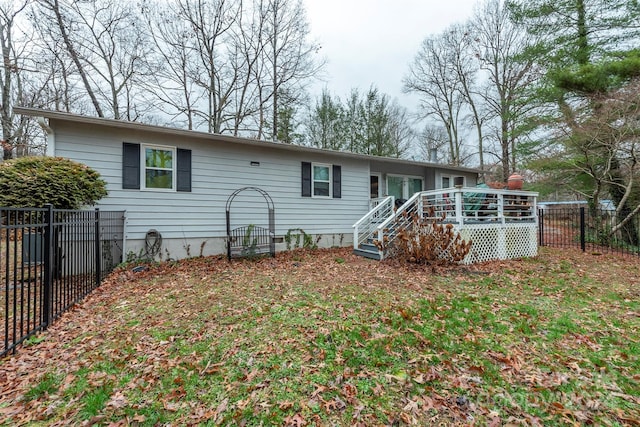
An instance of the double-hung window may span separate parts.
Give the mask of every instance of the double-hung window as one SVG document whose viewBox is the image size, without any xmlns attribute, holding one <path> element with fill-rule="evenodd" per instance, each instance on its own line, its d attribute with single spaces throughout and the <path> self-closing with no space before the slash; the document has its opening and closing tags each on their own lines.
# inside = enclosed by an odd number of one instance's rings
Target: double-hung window
<svg viewBox="0 0 640 427">
<path fill-rule="evenodd" d="M 338 199 L 342 197 L 341 183 L 342 177 L 342 170 L 340 165 L 306 162 L 301 162 L 301 193 L 302 197 L 331 198 Z"/>
<path fill-rule="evenodd" d="M 174 190 L 176 186 L 175 160 L 176 156 L 175 148 L 158 146 L 143 146 L 143 151 L 144 189 L 165 190 Z"/>
<path fill-rule="evenodd" d="M 313 163 L 313 178 L 312 182 L 313 188 L 313 197 L 330 197 L 331 181 L 331 165 L 319 164 Z"/>
<path fill-rule="evenodd" d="M 123 142 L 122 167 L 122 188 L 131 190 L 135 189 L 139 190 L 164 191 L 191 192 L 191 150 L 181 148 L 147 144 Z"/>
</svg>

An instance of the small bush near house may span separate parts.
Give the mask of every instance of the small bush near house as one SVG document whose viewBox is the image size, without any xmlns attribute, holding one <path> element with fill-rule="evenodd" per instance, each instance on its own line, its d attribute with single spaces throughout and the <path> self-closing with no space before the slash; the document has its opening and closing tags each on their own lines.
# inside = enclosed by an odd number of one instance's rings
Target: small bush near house
<svg viewBox="0 0 640 427">
<path fill-rule="evenodd" d="M 461 262 L 469 252 L 472 242 L 463 240 L 458 232 L 454 232 L 452 224 L 442 224 L 443 218 L 434 218 L 433 210 L 427 218 L 422 218 L 416 213 L 403 212 L 396 220 L 393 226 L 398 230 L 397 237 L 391 241 L 382 242 L 376 241 L 375 243 L 378 248 L 385 251 L 388 258 L 393 258 L 417 264 L 438 265 L 455 264 Z"/>
<path fill-rule="evenodd" d="M 82 164 L 67 159 L 56 157 L 23 157 L 0 163 L 0 206 L 9 207 L 42 207 L 46 204 L 51 204 L 58 209 L 78 209 L 84 206 L 92 205 L 101 198 L 107 195 L 106 184 L 96 171 Z"/>
</svg>

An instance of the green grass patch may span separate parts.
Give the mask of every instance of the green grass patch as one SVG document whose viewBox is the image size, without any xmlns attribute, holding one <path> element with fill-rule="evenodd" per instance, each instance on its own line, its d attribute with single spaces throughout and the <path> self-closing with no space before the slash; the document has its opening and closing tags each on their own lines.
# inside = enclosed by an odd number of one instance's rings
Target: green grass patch
<svg viewBox="0 0 640 427">
<path fill-rule="evenodd" d="M 604 267 L 583 256 L 547 250 L 538 258 L 483 265 L 478 273 L 455 270 L 441 274 L 362 260 L 343 250 L 287 253 L 274 260 L 228 262 L 204 258 L 156 266 L 133 281 L 124 273 L 105 286 L 103 292 L 72 314 L 56 350 L 46 350 L 57 357 L 39 364 L 28 387 L 16 386 L 14 400 L 0 401 L 0 409 L 22 404 L 21 411 L 47 423 L 127 420 L 142 425 L 376 425 L 467 424 L 471 420 L 479 425 L 507 424 L 515 419 L 543 425 L 581 424 L 622 425 L 640 416 L 637 391 L 640 387 L 640 333 L 636 281 L 638 267 L 615 260 L 615 271 L 629 276 L 624 278 L 601 271 Z M 2 426 L 20 423 L 16 415 L 0 416 Z M 48 339 L 28 346 L 29 353 L 52 342 Z"/>
<path fill-rule="evenodd" d="M 60 377 L 54 373 L 48 372 L 41 377 L 26 391 L 25 396 L 25 400 L 35 400 L 57 391 L 59 387 L 59 383 Z"/>
<path fill-rule="evenodd" d="M 103 410 L 110 397 L 113 388 L 107 384 L 99 387 L 89 390 L 84 394 L 80 400 L 80 405 L 82 405 L 79 415 L 82 420 L 88 420 L 95 416 Z"/>
</svg>

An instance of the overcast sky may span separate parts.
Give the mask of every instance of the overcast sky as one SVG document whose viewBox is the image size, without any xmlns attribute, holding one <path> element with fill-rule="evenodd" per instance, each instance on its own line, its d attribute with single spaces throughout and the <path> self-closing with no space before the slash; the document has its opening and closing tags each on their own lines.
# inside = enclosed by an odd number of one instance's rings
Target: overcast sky
<svg viewBox="0 0 640 427">
<path fill-rule="evenodd" d="M 366 91 L 372 83 L 382 92 L 398 100 L 400 104 L 412 110 L 417 106 L 415 98 L 401 94 L 402 79 L 425 37 L 438 33 L 454 22 L 464 22 L 470 17 L 477 0 L 304 0 L 311 32 L 311 38 L 322 45 L 321 54 L 328 62 L 326 66 L 327 82 L 319 85 L 318 92 L 325 85 L 332 94 L 345 98 L 353 87 L 357 87 L 362 91 Z"/>
</svg>

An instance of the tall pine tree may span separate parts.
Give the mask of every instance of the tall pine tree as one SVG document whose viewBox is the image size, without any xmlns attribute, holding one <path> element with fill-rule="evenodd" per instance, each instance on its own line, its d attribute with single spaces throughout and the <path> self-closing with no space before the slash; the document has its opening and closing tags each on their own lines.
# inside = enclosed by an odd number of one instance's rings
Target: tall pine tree
<svg viewBox="0 0 640 427">
<path fill-rule="evenodd" d="M 561 148 L 554 147 L 553 153 L 559 167 L 551 175 L 554 179 L 569 176 L 567 183 L 587 197 L 595 214 L 601 197 L 608 194 L 616 204 L 618 224 L 607 236 L 629 223 L 629 218 L 640 211 L 640 201 L 635 197 L 640 169 L 634 153 L 639 148 L 640 118 L 637 107 L 637 90 L 640 79 L 640 52 L 634 49 L 640 40 L 640 6 L 637 0 L 531 0 L 508 2 L 518 23 L 525 26 L 530 33 L 541 40 L 528 52 L 547 67 L 545 83 L 539 94 L 549 101 L 554 101 L 558 112 L 555 130 Z M 629 243 L 638 242 L 638 230 L 632 229 L 626 232 Z"/>
</svg>

